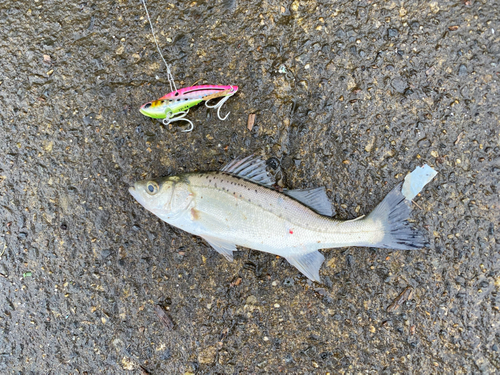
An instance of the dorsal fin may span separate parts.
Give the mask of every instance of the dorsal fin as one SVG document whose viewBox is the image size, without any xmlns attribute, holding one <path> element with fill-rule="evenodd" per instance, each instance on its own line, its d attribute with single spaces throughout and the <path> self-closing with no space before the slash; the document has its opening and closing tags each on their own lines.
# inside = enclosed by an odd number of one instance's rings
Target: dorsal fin
<svg viewBox="0 0 500 375">
<path fill-rule="evenodd" d="M 309 207 L 318 213 L 325 216 L 333 216 L 333 211 L 330 202 L 326 194 L 326 189 L 323 187 L 318 187 L 320 188 L 306 189 L 286 190 L 282 192 Z"/>
<path fill-rule="evenodd" d="M 267 186 L 271 186 L 275 184 L 274 178 L 268 173 L 266 169 L 266 165 L 265 161 L 258 156 L 251 155 L 244 158 L 237 158 L 229 163 L 221 169 L 221 171 L 234 175 L 238 176 L 256 183 Z"/>
</svg>

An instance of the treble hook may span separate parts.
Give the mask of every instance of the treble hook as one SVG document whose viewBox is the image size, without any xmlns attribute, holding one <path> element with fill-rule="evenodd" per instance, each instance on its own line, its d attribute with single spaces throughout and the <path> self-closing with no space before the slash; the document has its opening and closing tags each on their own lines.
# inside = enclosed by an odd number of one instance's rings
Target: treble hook
<svg viewBox="0 0 500 375">
<path fill-rule="evenodd" d="M 207 103 L 211 100 L 206 101 L 205 104 L 207 108 L 216 108 L 217 110 L 217 115 L 220 120 L 223 121 L 229 116 L 230 112 L 229 111 L 223 119 L 220 114 L 220 110 L 222 106 L 234 93 L 231 93 L 229 94 L 220 100 L 220 101 L 213 105 L 210 105 Z M 233 91 L 233 87 L 231 85 L 231 92 Z"/>
<path fill-rule="evenodd" d="M 191 132 L 194 128 L 194 127 L 193 123 L 188 119 L 184 117 L 189 113 L 189 108 L 185 111 L 177 112 L 175 118 L 172 113 L 173 112 L 168 112 L 165 119 L 163 119 L 162 123 L 167 126 L 168 125 L 173 122 L 178 121 L 185 121 L 189 123 L 191 127 L 186 130 L 182 130 L 182 132 Z"/>
</svg>

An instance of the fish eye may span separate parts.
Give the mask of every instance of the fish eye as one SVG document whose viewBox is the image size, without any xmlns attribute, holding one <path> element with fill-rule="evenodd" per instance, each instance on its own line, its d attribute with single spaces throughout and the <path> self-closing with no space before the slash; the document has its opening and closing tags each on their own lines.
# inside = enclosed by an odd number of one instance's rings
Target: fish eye
<svg viewBox="0 0 500 375">
<path fill-rule="evenodd" d="M 159 187 L 157 183 L 153 181 L 149 181 L 146 187 L 148 194 L 153 195 L 157 193 L 159 189 Z"/>
<path fill-rule="evenodd" d="M 148 108 L 151 107 L 152 103 L 147 103 L 144 107 L 144 108 Z"/>
</svg>

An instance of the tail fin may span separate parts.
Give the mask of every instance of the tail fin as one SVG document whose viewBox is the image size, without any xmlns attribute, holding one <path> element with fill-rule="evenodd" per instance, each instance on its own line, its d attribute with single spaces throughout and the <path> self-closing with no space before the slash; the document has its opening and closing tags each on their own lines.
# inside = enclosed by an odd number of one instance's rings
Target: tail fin
<svg viewBox="0 0 500 375">
<path fill-rule="evenodd" d="M 374 247 L 407 250 L 418 249 L 424 247 L 428 244 L 424 236 L 407 221 L 410 215 L 411 209 L 408 204 L 409 202 L 402 192 L 402 183 L 399 183 L 393 190 L 389 192 L 382 202 L 367 216 L 365 220 L 372 220 L 383 225 L 384 236 L 380 243 L 375 244 Z"/>
</svg>

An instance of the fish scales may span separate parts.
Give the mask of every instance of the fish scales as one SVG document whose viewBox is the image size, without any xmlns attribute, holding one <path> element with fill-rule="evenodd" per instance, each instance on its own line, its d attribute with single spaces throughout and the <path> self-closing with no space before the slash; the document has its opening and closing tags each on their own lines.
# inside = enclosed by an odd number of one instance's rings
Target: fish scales
<svg viewBox="0 0 500 375">
<path fill-rule="evenodd" d="M 272 188 L 274 181 L 266 172 L 264 161 L 257 157 L 248 157 L 234 160 L 218 172 L 190 173 L 154 180 L 138 181 L 129 190 L 138 202 L 165 222 L 203 238 L 217 251 L 231 261 L 237 245 L 274 254 L 284 257 L 310 280 L 320 281 L 319 270 L 325 257 L 317 250 L 321 249 L 350 246 L 361 246 L 410 250 L 423 247 L 426 243 L 425 239 L 408 221 L 410 214 L 409 200 L 402 191 L 402 183 L 398 184 L 369 215 L 346 221 L 333 219 L 331 207 L 324 188 L 278 191 Z M 411 191 L 421 189 L 430 179 L 421 180 L 412 172 L 405 181 L 412 185 Z"/>
<path fill-rule="evenodd" d="M 338 246 L 347 246 L 351 243 L 359 243 L 362 235 L 367 233 L 370 228 L 357 222 L 347 225 L 341 225 L 341 221 L 320 215 L 292 198 L 275 190 L 220 172 L 186 176 L 195 195 L 196 204 L 194 209 L 199 212 L 197 220 L 203 221 L 204 217 L 214 215 L 225 220 L 226 226 L 222 222 L 220 227 L 209 227 L 213 231 L 217 230 L 217 234 L 239 245 L 263 251 L 275 253 L 279 250 L 287 251 L 294 247 L 306 247 L 315 249 Z"/>
</svg>

